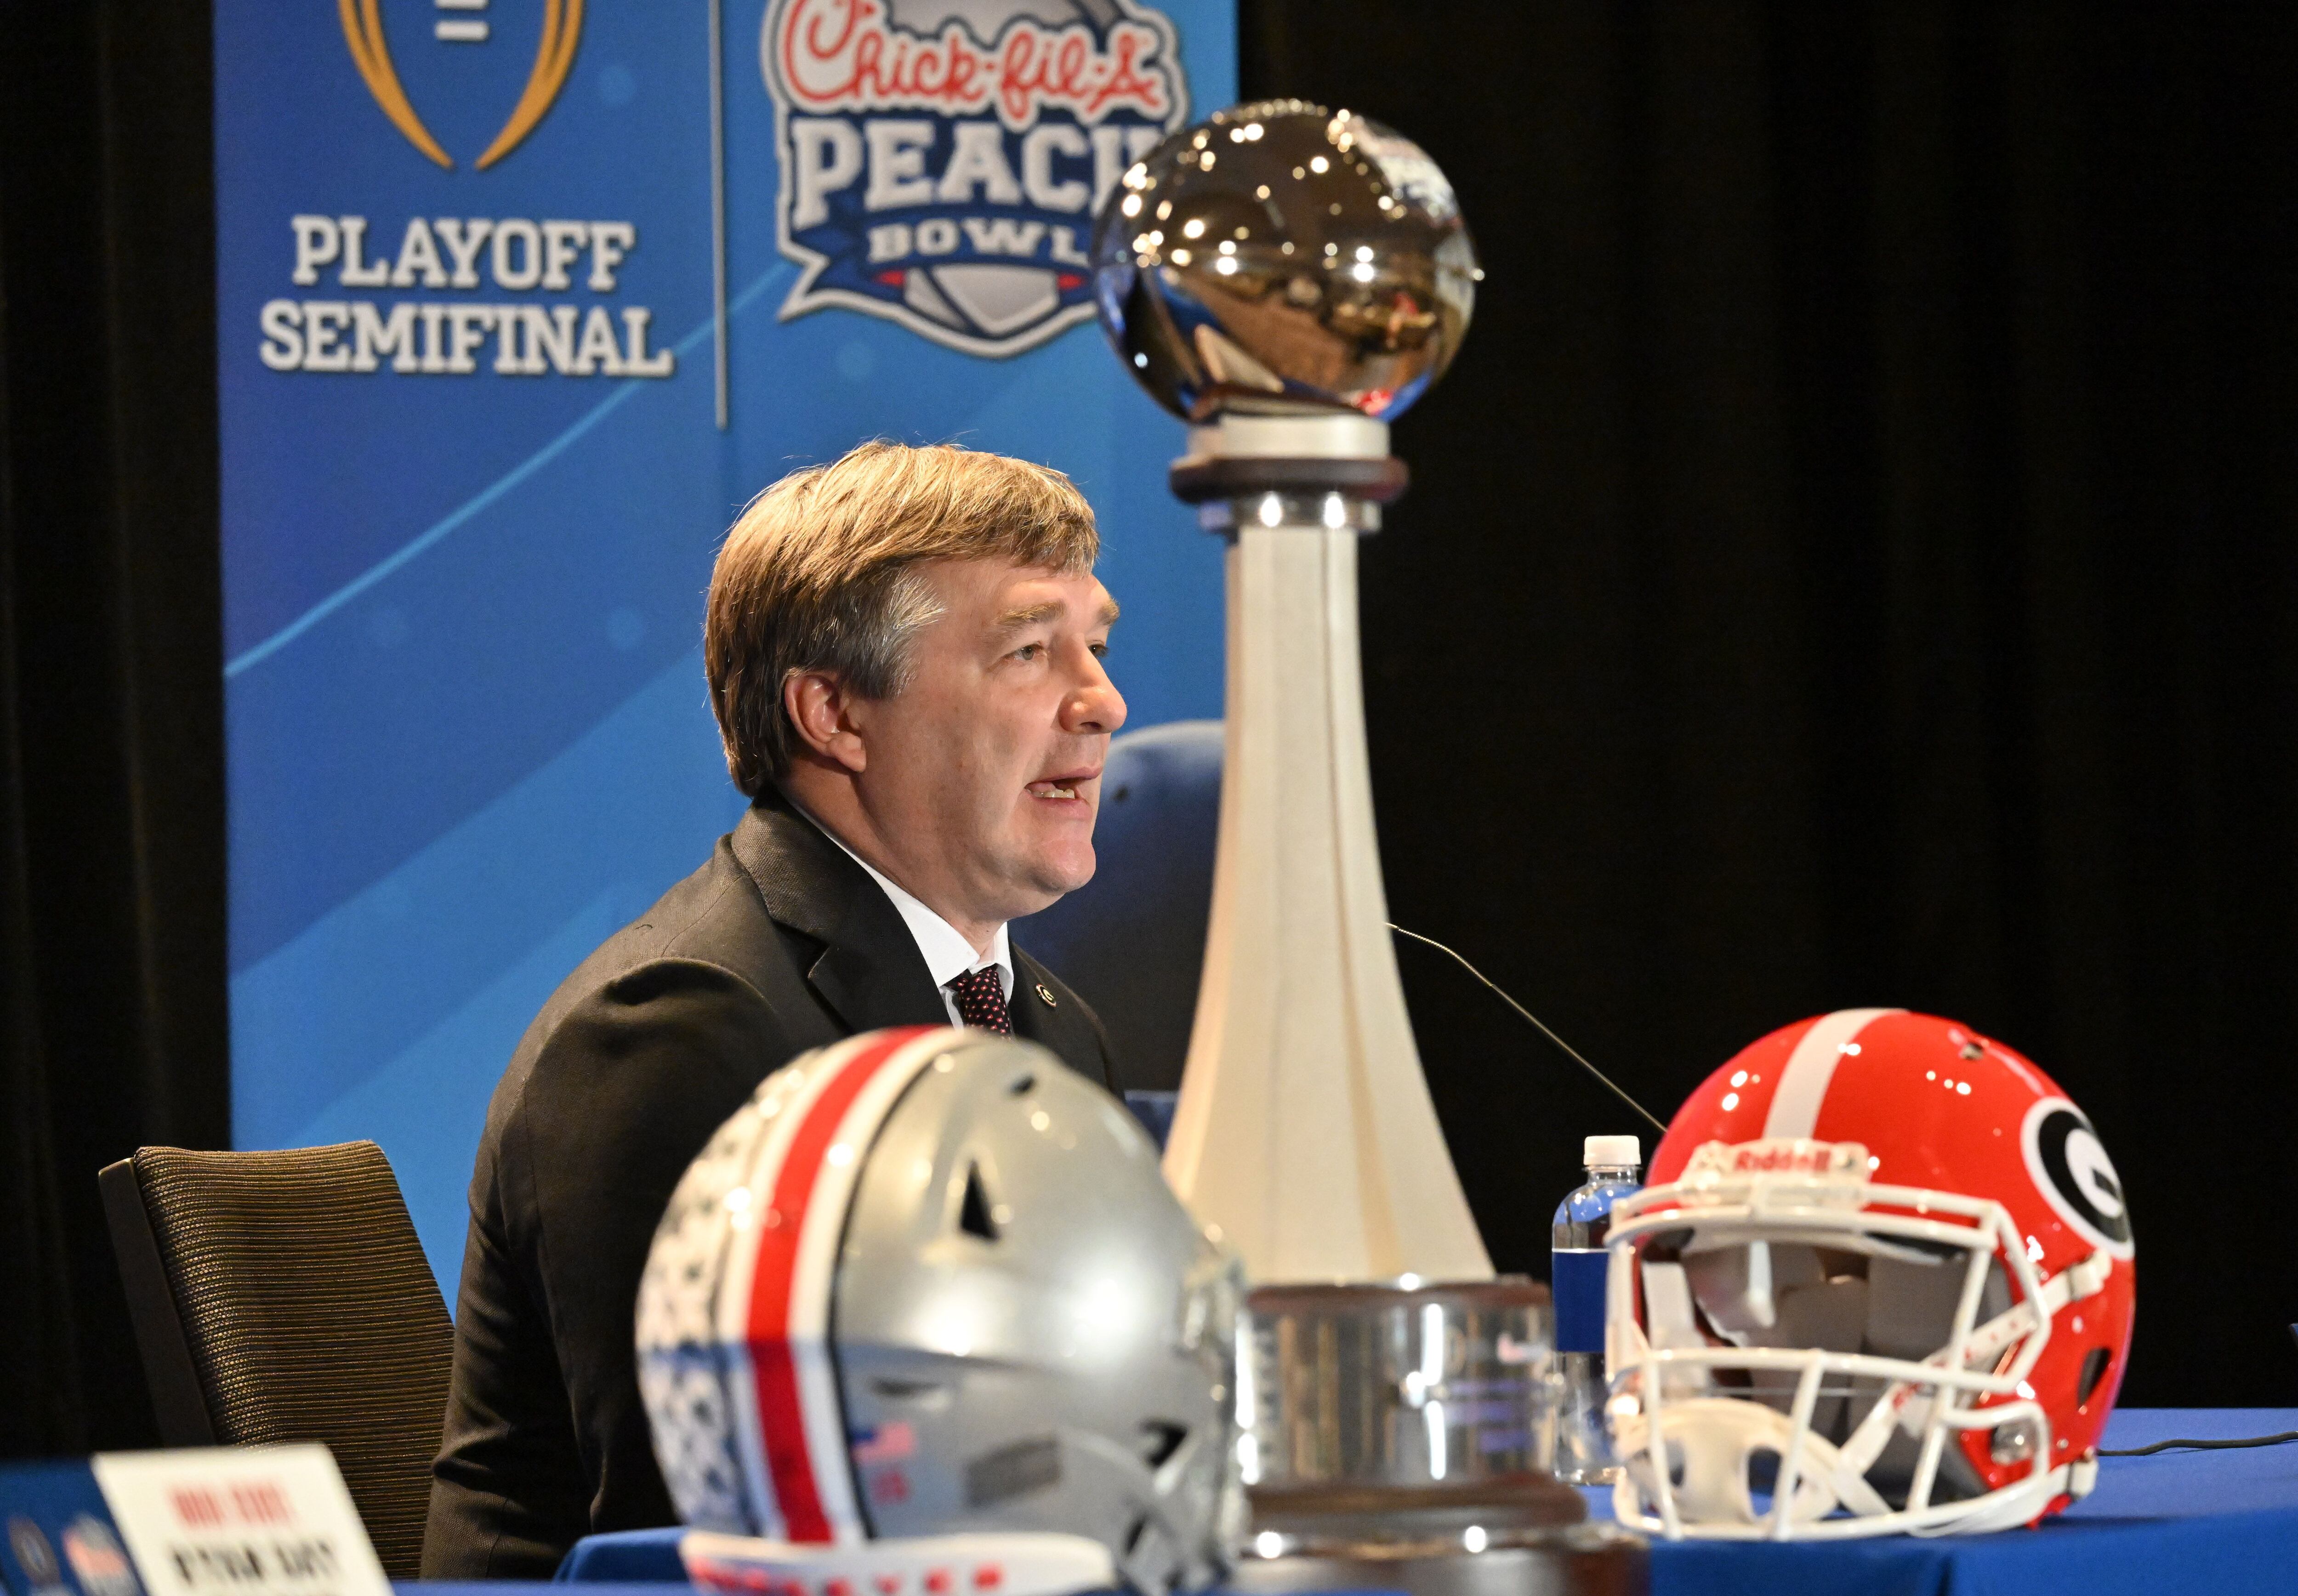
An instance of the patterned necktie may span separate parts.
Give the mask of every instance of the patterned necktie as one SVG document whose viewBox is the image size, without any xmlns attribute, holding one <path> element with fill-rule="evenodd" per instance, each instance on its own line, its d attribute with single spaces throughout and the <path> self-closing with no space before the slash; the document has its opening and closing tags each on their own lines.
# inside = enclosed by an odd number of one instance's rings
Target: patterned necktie
<svg viewBox="0 0 2298 1596">
<path fill-rule="evenodd" d="M 954 997 L 958 1013 L 963 1024 L 1001 1035 L 1011 1035 L 1013 1028 L 998 968 L 995 964 L 958 976 L 945 985 Z"/>
</svg>

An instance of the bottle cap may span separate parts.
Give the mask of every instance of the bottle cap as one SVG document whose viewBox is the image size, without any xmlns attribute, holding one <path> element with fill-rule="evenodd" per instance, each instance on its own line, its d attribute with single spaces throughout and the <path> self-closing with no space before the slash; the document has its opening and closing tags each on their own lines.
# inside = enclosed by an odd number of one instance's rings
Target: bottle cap
<svg viewBox="0 0 2298 1596">
<path fill-rule="evenodd" d="M 1641 1165 L 1640 1138 L 1633 1135 L 1588 1136 L 1583 1142 L 1583 1162 L 1590 1167 L 1633 1167 Z"/>
</svg>

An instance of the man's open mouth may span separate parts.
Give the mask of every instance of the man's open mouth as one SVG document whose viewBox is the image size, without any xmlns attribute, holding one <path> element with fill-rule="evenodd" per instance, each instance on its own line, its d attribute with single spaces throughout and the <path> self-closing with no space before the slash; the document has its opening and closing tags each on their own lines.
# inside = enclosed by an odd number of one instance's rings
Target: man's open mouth
<svg viewBox="0 0 2298 1596">
<path fill-rule="evenodd" d="M 1036 798 L 1053 800 L 1078 800 L 1080 797 L 1079 787 L 1092 777 L 1088 774 L 1074 774 L 1043 780 L 1028 784 L 1026 790 Z"/>
</svg>

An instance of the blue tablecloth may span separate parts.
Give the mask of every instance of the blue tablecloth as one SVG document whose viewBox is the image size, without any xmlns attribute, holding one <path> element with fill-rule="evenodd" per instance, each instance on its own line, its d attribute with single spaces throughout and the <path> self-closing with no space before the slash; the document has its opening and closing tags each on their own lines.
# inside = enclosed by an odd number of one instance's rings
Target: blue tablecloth
<svg viewBox="0 0 2298 1596">
<path fill-rule="evenodd" d="M 2177 1592 L 2298 1592 L 2298 1443 L 2254 1449 L 2159 1453 L 2146 1458 L 2102 1458 L 2099 1484 L 2091 1495 L 2036 1529 L 1930 1539 L 1903 1537 L 1796 1545 L 1654 1542 L 1652 1596 L 1786 1596 L 1839 1592 L 1864 1596 L 2033 1596 L 2064 1591 L 2087 1596 L 2170 1596 Z M 2298 1410 L 2124 1410 L 2111 1417 L 2104 1445 L 2126 1450 L 2171 1437 L 2228 1438 L 2298 1430 Z M 1609 1517 L 1608 1493 L 1591 1493 L 1597 1512 Z"/>
<path fill-rule="evenodd" d="M 1840 1591 L 1847 1596 L 2034 1596 L 2064 1591 L 2088 1596 L 2168 1596 L 2174 1592 L 2298 1591 L 2298 1443 L 2277 1447 L 2102 1460 L 2100 1484 L 2090 1497 L 2037 1530 L 1928 1540 L 1897 1537 L 1841 1542 L 1776 1545 L 1654 1543 L 1652 1596 L 1814 1596 Z M 2127 1449 L 2174 1436 L 2222 1438 L 2298 1430 L 2298 1410 L 2124 1410 L 2110 1421 L 2106 1446 Z M 674 1529 L 589 1536 L 570 1555 L 558 1577 L 586 1582 L 683 1582 Z M 1597 1511 L 1608 1515 L 1608 1497 L 1591 1492 Z"/>
</svg>

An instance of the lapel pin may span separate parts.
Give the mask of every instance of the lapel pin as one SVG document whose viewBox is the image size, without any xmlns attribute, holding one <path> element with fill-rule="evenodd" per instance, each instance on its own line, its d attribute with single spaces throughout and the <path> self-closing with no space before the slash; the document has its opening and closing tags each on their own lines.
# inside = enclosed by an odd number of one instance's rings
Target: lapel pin
<svg viewBox="0 0 2298 1596">
<path fill-rule="evenodd" d="M 1041 982 L 1036 984 L 1035 988 L 1037 995 L 1048 1007 L 1056 1007 L 1057 1004 L 1054 995 L 1046 985 Z"/>
</svg>

